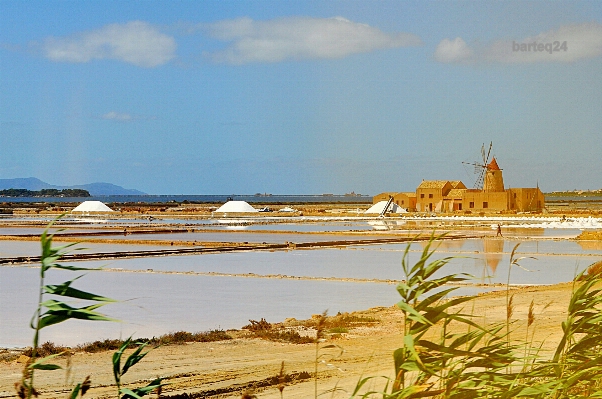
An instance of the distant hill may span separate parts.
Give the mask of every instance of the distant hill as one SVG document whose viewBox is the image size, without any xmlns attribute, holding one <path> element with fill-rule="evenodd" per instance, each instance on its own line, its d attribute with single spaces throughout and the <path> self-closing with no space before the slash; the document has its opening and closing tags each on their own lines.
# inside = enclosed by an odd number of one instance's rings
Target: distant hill
<svg viewBox="0 0 602 399">
<path fill-rule="evenodd" d="M 54 186 L 32 177 L 33 178 L 26 178 L 4 179 L 0 179 L 0 189 L 4 190 L 7 189 L 14 188 L 18 189 L 19 188 L 26 189 L 34 191 L 38 191 L 42 189 L 53 188 L 58 188 L 58 186 Z"/>
<path fill-rule="evenodd" d="M 4 190 L 13 188 L 18 189 L 25 189 L 33 191 L 38 191 L 44 189 L 57 189 L 61 190 L 66 189 L 83 189 L 88 191 L 92 196 L 103 195 L 144 195 L 145 193 L 135 189 L 128 189 L 109 183 L 104 183 L 102 182 L 70 186 L 62 186 L 52 185 L 33 177 L 28 178 L 0 179 L 0 190 Z"/>
<path fill-rule="evenodd" d="M 68 187 L 69 188 L 77 188 L 87 190 L 92 196 L 99 195 L 142 195 L 147 194 L 135 189 L 127 189 L 120 186 L 109 183 L 97 182 L 99 183 L 93 183 Z"/>
</svg>

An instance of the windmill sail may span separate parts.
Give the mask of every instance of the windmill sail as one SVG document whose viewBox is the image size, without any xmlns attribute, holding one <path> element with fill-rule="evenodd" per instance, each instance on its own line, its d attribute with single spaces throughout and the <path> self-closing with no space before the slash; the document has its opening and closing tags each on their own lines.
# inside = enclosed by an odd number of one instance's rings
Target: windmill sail
<svg viewBox="0 0 602 399">
<path fill-rule="evenodd" d="M 482 162 L 477 161 L 470 163 L 462 162 L 465 164 L 474 166 L 474 174 L 478 176 L 473 187 L 477 189 L 482 189 L 483 187 L 485 176 L 488 169 L 489 159 L 491 155 L 492 145 L 491 141 L 489 147 L 487 151 L 485 150 L 485 146 L 483 143 L 481 150 Z"/>
</svg>

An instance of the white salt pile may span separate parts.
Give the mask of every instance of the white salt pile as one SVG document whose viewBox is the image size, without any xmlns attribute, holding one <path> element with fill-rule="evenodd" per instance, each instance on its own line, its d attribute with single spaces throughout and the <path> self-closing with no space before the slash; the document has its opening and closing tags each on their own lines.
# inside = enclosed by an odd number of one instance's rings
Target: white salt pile
<svg viewBox="0 0 602 399">
<path fill-rule="evenodd" d="M 374 205 L 364 212 L 366 214 L 381 214 L 383 211 L 388 201 L 380 201 Z M 407 211 L 396 204 L 395 203 L 391 203 L 387 211 L 393 213 L 407 213 Z"/>
<path fill-rule="evenodd" d="M 228 201 L 215 211 L 217 213 L 248 213 L 259 212 L 245 201 Z"/>
<path fill-rule="evenodd" d="M 87 213 L 94 212 L 98 213 L 109 212 L 115 212 L 103 203 L 99 201 L 85 201 L 72 210 L 72 212 L 78 212 Z"/>
</svg>

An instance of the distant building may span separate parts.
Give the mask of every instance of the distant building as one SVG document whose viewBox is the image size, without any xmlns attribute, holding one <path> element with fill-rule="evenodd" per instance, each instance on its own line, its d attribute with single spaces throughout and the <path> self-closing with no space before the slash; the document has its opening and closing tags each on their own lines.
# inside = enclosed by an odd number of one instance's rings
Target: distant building
<svg viewBox="0 0 602 399">
<path fill-rule="evenodd" d="M 416 209 L 416 192 L 388 192 L 379 194 L 373 198 L 373 205 L 381 201 L 388 201 L 389 197 L 393 197 L 393 203 L 397 204 L 400 207 L 407 210 L 412 211 Z"/>
<path fill-rule="evenodd" d="M 414 193 L 400 192 L 401 193 L 387 192 L 376 195 L 373 199 L 373 204 L 393 196 L 393 202 L 399 206 L 410 211 L 425 212 L 503 212 L 507 211 L 526 212 L 540 212 L 544 206 L 544 196 L 539 188 L 504 188 L 503 176 L 495 158 L 486 167 L 483 183 L 483 189 L 468 189 L 461 181 L 433 180 L 423 180 Z"/>
</svg>

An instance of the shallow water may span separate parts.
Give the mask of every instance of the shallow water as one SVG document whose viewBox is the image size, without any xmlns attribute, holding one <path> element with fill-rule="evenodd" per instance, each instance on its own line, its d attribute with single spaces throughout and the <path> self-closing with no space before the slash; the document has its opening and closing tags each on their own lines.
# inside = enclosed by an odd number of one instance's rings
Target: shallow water
<svg viewBox="0 0 602 399">
<path fill-rule="evenodd" d="M 243 226 L 245 230 L 266 230 L 279 231 L 302 232 L 322 232 L 367 231 L 373 230 L 373 227 L 364 221 L 359 221 L 357 222 L 331 222 L 327 223 L 323 222 L 307 223 L 302 224 L 296 223 L 288 223 L 284 222 L 265 224 L 251 224 Z M 226 229 L 232 226 L 225 225 L 221 225 Z M 219 225 L 214 226 L 219 228 Z"/>
<path fill-rule="evenodd" d="M 258 320 L 264 316 L 270 321 L 280 321 L 287 317 L 307 318 L 326 309 L 332 312 L 357 310 L 377 305 L 387 306 L 395 302 L 395 289 L 387 285 L 375 290 L 374 285 L 337 282 L 329 283 L 310 281 L 270 280 L 239 278 L 98 272 L 83 279 L 79 287 L 122 299 L 137 298 L 120 304 L 107 306 L 105 311 L 113 316 L 127 321 L 123 323 L 87 323 L 69 322 L 64 325 L 50 328 L 42 334 L 42 339 L 69 344 L 110 337 L 128 336 L 133 333 L 139 336 L 150 336 L 177 330 L 198 331 L 219 328 L 239 328 L 248 323 L 248 319 Z M 13 268 L 1 271 L 2 294 L 24 299 L 7 308 L 4 300 L 0 306 L 0 312 L 3 316 L 3 327 L 0 333 L 0 345 L 28 345 L 26 326 L 34 309 L 35 287 L 27 282 L 34 282 L 36 271 L 32 269 Z M 18 283 L 7 285 L 3 283 L 10 280 Z"/>
<path fill-rule="evenodd" d="M 484 239 L 461 239 L 447 240 L 443 241 L 438 244 L 438 251 L 444 251 L 452 253 L 472 253 L 505 252 L 510 253 L 515 245 L 520 244 L 516 251 L 520 253 L 539 254 L 551 255 L 556 254 L 583 255 L 591 254 L 596 255 L 602 255 L 602 245 L 598 248 L 591 242 L 581 242 L 569 240 L 555 239 L 508 239 L 486 238 Z M 375 249 L 389 249 L 402 250 L 406 248 L 406 244 L 402 243 L 398 244 L 386 244 L 369 247 Z M 422 248 L 425 243 L 412 244 L 414 249 Z"/>
<path fill-rule="evenodd" d="M 401 260 L 406 246 L 394 245 L 383 245 L 378 248 L 371 246 L 360 246 L 337 249 L 278 251 L 231 252 L 227 253 L 127 259 L 111 261 L 89 261 L 84 263 L 91 267 L 102 266 L 137 271 L 152 269 L 155 272 L 182 272 L 205 273 L 213 272 L 230 274 L 283 275 L 301 277 L 316 277 L 346 279 L 365 279 L 398 280 L 404 278 L 401 271 Z M 591 264 L 602 259 L 602 253 L 583 252 L 563 255 L 527 252 L 521 245 L 516 257 L 529 256 L 519 262 L 523 268 L 516 267 L 512 269 L 511 282 L 515 284 L 551 284 L 572 280 L 575 274 Z M 459 248 L 450 250 L 441 248 L 432 256 L 432 260 L 455 256 L 439 274 L 458 273 L 467 273 L 475 276 L 475 282 L 506 283 L 512 243 L 503 243 L 504 249 L 495 252 L 488 243 L 488 253 L 472 251 L 472 248 L 478 248 L 479 243 L 470 240 L 465 249 Z M 422 244 L 412 244 L 408 263 L 415 263 L 422 253 Z"/>
<path fill-rule="evenodd" d="M 19 236 L 24 235 L 41 235 L 45 229 L 41 227 L 0 227 L 0 235 L 15 235 Z M 69 228 L 67 232 L 72 233 L 95 232 L 99 230 L 92 229 L 79 228 Z M 52 228 L 47 230 L 51 234 L 59 232 L 60 228 Z"/>
<path fill-rule="evenodd" d="M 113 244 L 80 243 L 73 248 L 80 248 L 76 251 L 70 251 L 76 253 L 105 253 L 129 251 L 159 250 L 167 248 L 171 249 L 176 248 L 181 248 L 176 245 L 172 246 L 149 245 L 135 245 Z M 0 257 L 5 258 L 9 257 L 28 256 L 39 256 L 41 252 L 40 242 L 36 241 L 0 241 Z M 65 245 L 70 244 L 67 242 L 57 242 L 56 245 Z"/>
<path fill-rule="evenodd" d="M 336 249 L 281 251 L 263 251 L 78 262 L 88 267 L 103 266 L 116 271 L 93 272 L 76 282 L 77 287 L 126 301 L 120 304 L 106 306 L 106 313 L 121 319 L 125 323 L 73 322 L 47 328 L 41 339 L 71 345 L 97 339 L 124 337 L 134 333 L 138 336 L 151 336 L 177 330 L 200 331 L 217 328 L 240 328 L 251 319 L 258 320 L 263 317 L 272 322 L 280 321 L 287 317 L 307 318 L 326 309 L 332 313 L 364 309 L 375 306 L 391 306 L 399 299 L 394 285 L 384 283 L 263 278 L 259 275 L 280 275 L 348 279 L 402 280 L 401 261 L 406 244 L 387 244 L 375 246 L 358 246 Z M 463 273 L 473 275 L 476 283 L 506 283 L 511 250 L 519 242 L 517 256 L 532 256 L 538 259 L 524 258 L 511 271 L 511 284 L 550 284 L 571 280 L 576 273 L 596 261 L 602 260 L 602 248 L 585 248 L 575 242 L 566 240 L 463 239 L 443 241 L 432 259 L 455 256 L 440 274 Z M 2 267 L 0 271 L 0 346 L 21 346 L 29 344 L 31 333 L 27 326 L 35 305 L 38 269 L 34 266 Z M 39 242 L 0 241 L 1 256 L 29 254 L 39 255 Z M 144 249 L 148 246 L 108 244 L 88 244 L 89 251 L 100 252 Z M 426 243 L 415 243 L 410 246 L 409 263 L 417 262 Z M 166 272 L 243 274 L 254 273 L 255 277 L 213 276 L 198 274 L 170 274 Z M 67 272 L 53 271 L 50 282 L 58 282 L 68 278 Z M 460 293 L 474 293 L 475 289 L 467 288 Z M 247 233 L 234 233 L 228 237 L 243 236 Z M 293 234 L 281 234 L 290 241 Z M 330 238 L 342 239 L 337 235 Z"/>
<path fill-rule="evenodd" d="M 558 217 L 550 218 L 489 218 L 433 217 L 377 218 L 367 218 L 362 216 L 334 217 L 300 217 L 296 216 L 288 217 L 258 216 L 256 217 L 212 219 L 190 219 L 166 217 L 157 217 L 151 221 L 144 217 L 132 218 L 68 217 L 61 220 L 61 225 L 66 225 L 68 229 L 83 229 L 87 226 L 98 228 L 107 227 L 123 228 L 124 224 L 141 228 L 159 225 L 172 225 L 176 227 L 191 227 L 197 229 L 209 229 L 230 231 L 237 230 L 260 231 L 264 230 L 298 232 L 334 232 L 357 231 L 396 231 L 430 229 L 439 227 L 462 226 L 469 229 L 495 231 L 498 223 L 502 224 L 504 233 L 514 237 L 541 236 L 575 237 L 584 229 L 599 228 L 602 223 L 602 219 L 588 218 L 576 218 L 562 223 Z M 0 221 L 15 222 L 31 221 L 29 222 L 52 222 L 53 217 L 0 217 Z M 36 228 L 40 233 L 44 229 Z"/>
<path fill-rule="evenodd" d="M 42 343 L 48 340 L 65 345 L 73 345 L 98 339 L 126 337 L 132 334 L 138 337 L 149 337 L 179 330 L 194 331 L 206 331 L 212 329 L 239 328 L 248 323 L 249 319 L 258 320 L 263 317 L 272 322 L 281 321 L 288 317 L 304 319 L 327 310 L 332 314 L 379 306 L 391 306 L 400 300 L 393 284 L 260 279 L 233 277 L 96 272 L 78 280 L 78 287 L 125 301 L 106 306 L 103 312 L 124 321 L 120 323 L 70 321 L 43 330 L 41 337 Z M 32 268 L 0 268 L 0 311 L 3 326 L 0 332 L 0 347 L 25 346 L 31 344 L 31 330 L 26 327 L 35 308 L 37 270 Z M 459 294 L 475 293 L 482 290 L 464 289 Z M 63 272 L 58 274 L 67 277 Z"/>
<path fill-rule="evenodd" d="M 266 233 L 224 232 L 204 232 L 161 234 L 128 234 L 127 236 L 115 237 L 130 240 L 152 240 L 195 241 L 220 242 L 230 242 L 277 243 L 292 242 L 296 243 L 350 240 L 373 239 L 375 236 L 351 235 L 340 234 L 334 235 L 330 234 L 307 234 L 285 233 Z M 379 236 L 379 238 L 386 238 L 392 236 Z"/>
</svg>

